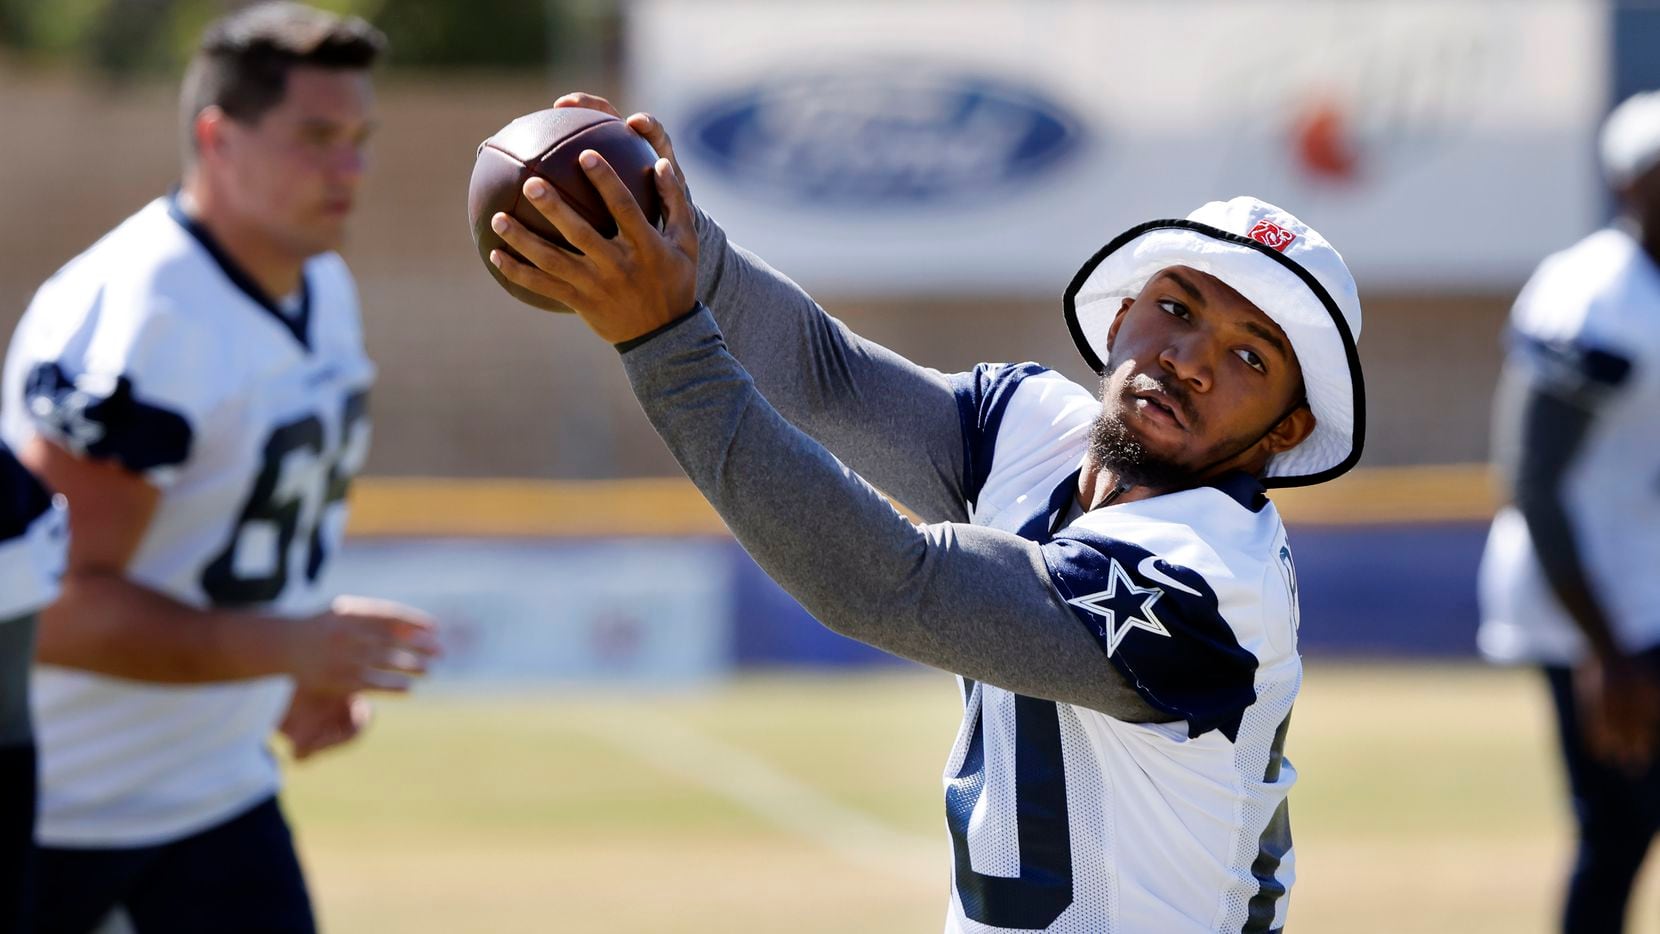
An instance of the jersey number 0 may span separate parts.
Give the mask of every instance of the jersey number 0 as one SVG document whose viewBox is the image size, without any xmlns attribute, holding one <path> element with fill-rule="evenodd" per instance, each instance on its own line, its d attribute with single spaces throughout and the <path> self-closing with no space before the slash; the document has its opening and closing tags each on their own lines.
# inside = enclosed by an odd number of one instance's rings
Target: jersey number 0
<svg viewBox="0 0 1660 934">
<path fill-rule="evenodd" d="M 982 874 L 972 868 L 967 835 L 971 817 L 985 790 L 986 771 L 983 698 L 975 716 L 969 743 L 962 765 L 946 790 L 947 820 L 953 845 L 955 886 L 965 916 L 992 927 L 1041 930 L 1052 924 L 1073 901 L 1072 851 L 1058 709 L 1056 703 L 1014 694 L 1016 829 L 1019 875 L 1011 877 Z"/>
</svg>

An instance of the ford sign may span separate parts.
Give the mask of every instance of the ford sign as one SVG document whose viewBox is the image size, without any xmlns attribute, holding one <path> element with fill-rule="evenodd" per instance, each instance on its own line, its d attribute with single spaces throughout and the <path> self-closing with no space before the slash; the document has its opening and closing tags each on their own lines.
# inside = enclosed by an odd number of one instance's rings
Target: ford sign
<svg viewBox="0 0 1660 934">
<path fill-rule="evenodd" d="M 687 127 L 692 154 L 750 190 L 764 189 L 794 200 L 853 207 L 965 201 L 994 186 L 1031 178 L 1055 166 L 1080 145 L 1079 123 L 1059 106 L 1028 90 L 984 76 L 910 67 L 868 66 L 769 78 L 763 84 L 732 92 L 693 108 Z"/>
</svg>

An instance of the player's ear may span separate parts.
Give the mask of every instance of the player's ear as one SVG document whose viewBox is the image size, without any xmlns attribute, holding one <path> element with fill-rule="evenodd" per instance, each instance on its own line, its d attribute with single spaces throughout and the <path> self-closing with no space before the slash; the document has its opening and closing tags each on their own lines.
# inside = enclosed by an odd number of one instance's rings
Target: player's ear
<svg viewBox="0 0 1660 934">
<path fill-rule="evenodd" d="M 1107 347 L 1109 351 L 1115 341 L 1116 334 L 1127 312 L 1133 303 L 1133 298 L 1125 297 L 1115 315 L 1107 333 Z"/>
<path fill-rule="evenodd" d="M 225 144 L 225 133 L 229 119 L 223 110 L 217 105 L 210 105 L 197 113 L 192 125 L 192 132 L 198 157 L 220 152 Z"/>
<path fill-rule="evenodd" d="M 1316 424 L 1316 418 L 1305 401 L 1287 414 L 1264 438 L 1271 456 L 1294 448 L 1312 434 Z"/>
</svg>

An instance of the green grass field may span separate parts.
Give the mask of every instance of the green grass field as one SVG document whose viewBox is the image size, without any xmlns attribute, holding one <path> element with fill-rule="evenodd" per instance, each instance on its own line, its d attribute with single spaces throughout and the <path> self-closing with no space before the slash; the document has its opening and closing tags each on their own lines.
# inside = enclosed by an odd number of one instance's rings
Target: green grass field
<svg viewBox="0 0 1660 934">
<path fill-rule="evenodd" d="M 634 697 L 601 690 L 483 697 L 439 693 L 383 704 L 371 733 L 355 747 L 291 769 L 288 801 L 326 929 L 335 932 L 867 932 L 938 931 L 948 880 L 939 777 L 960 711 L 952 679 L 938 674 L 892 673 L 872 676 L 770 675 L 697 692 Z M 1302 776 L 1291 799 L 1298 865 L 1289 929 L 1305 932 L 1507 932 L 1550 931 L 1569 834 L 1541 685 L 1532 674 L 1467 667 L 1360 667 L 1311 662 L 1287 750 Z M 1660 932 L 1660 892 L 1645 882 L 1633 913 L 1635 932 Z"/>
</svg>

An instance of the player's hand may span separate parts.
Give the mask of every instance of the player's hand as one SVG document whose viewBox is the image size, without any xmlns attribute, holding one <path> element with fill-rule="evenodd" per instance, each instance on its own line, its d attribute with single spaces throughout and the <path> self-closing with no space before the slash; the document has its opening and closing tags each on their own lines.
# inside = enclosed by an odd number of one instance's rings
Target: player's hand
<svg viewBox="0 0 1660 934">
<path fill-rule="evenodd" d="M 1660 675 L 1640 660 L 1621 655 L 1599 660 L 1593 659 L 1575 668 L 1573 681 L 1586 742 L 1593 756 L 1610 765 L 1635 773 L 1643 771 L 1654 758 L 1657 734 L 1660 730 Z"/>
<path fill-rule="evenodd" d="M 599 111 L 621 119 L 622 115 L 616 107 L 607 99 L 601 96 L 579 91 L 567 93 L 556 99 L 553 105 L 555 108 L 568 107 L 575 107 Z"/>
<path fill-rule="evenodd" d="M 296 690 L 279 729 L 291 742 L 293 759 L 301 762 L 316 753 L 353 740 L 366 728 L 372 717 L 372 706 L 369 700 L 359 694 L 337 694 Z"/>
<path fill-rule="evenodd" d="M 667 158 L 684 183 L 685 178 L 673 149 L 672 141 L 660 121 L 648 113 L 634 113 L 625 119 L 616 107 L 607 99 L 584 92 L 572 92 L 562 96 L 554 102 L 554 107 L 577 107 L 603 112 L 624 120 L 630 128 L 647 141 L 661 158 Z"/>
<path fill-rule="evenodd" d="M 688 312 L 695 304 L 698 243 L 685 186 L 666 157 L 658 159 L 653 174 L 663 202 L 663 224 L 661 232 L 648 221 L 619 177 L 597 152 L 586 150 L 579 155 L 580 165 L 603 199 L 617 225 L 618 235 L 607 240 L 539 177 L 525 182 L 523 194 L 580 254 L 574 254 L 547 242 L 504 213 L 495 214 L 491 227 L 529 263 L 521 262 L 501 250 L 492 251 L 490 259 L 510 282 L 572 308 L 601 337 L 614 344 L 642 336 Z"/>
<path fill-rule="evenodd" d="M 346 695 L 363 689 L 405 693 L 440 652 L 434 621 L 424 613 L 396 602 L 351 596 L 337 597 L 327 612 L 294 622 L 288 631 L 286 667 L 301 691 Z"/>
</svg>

